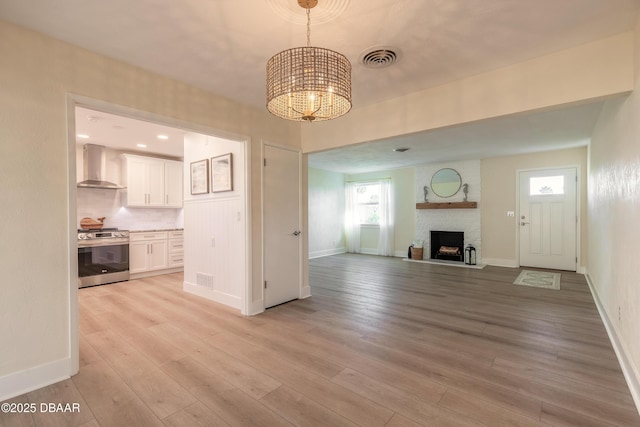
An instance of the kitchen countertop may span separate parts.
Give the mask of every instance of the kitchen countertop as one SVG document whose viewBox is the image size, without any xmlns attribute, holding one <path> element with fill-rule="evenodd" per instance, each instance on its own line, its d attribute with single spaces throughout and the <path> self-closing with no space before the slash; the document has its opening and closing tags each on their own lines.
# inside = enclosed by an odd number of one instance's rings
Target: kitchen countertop
<svg viewBox="0 0 640 427">
<path fill-rule="evenodd" d="M 135 233 L 152 232 L 171 231 L 183 231 L 183 228 L 163 228 L 161 229 L 139 229 L 141 230 L 135 229 L 137 230 L 131 229 L 128 231 L 131 233 Z"/>
</svg>

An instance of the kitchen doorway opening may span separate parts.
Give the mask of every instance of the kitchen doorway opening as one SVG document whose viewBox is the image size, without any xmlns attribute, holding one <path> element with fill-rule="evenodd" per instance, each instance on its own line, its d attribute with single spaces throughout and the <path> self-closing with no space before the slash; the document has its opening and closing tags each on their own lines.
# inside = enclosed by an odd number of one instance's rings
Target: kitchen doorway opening
<svg viewBox="0 0 640 427">
<path fill-rule="evenodd" d="M 131 229 L 137 218 L 156 218 L 164 212 L 175 228 L 184 228 L 184 275 L 183 290 L 232 306 L 244 314 L 250 315 L 251 287 L 250 240 L 250 150 L 249 137 L 216 130 L 70 93 L 67 98 L 68 182 L 70 284 L 69 305 L 71 373 L 79 372 L 78 258 L 78 232 L 80 215 L 87 215 L 87 203 L 96 202 L 111 209 L 105 223 L 120 229 Z M 78 157 L 87 141 L 107 147 L 109 154 L 104 160 L 109 178 L 119 184 L 126 183 L 126 155 L 141 157 L 154 157 L 174 162 L 181 156 L 182 169 L 166 180 L 174 182 L 182 177 L 183 200 L 178 208 L 175 201 L 171 201 L 169 206 L 153 206 L 151 215 L 147 207 L 129 206 L 127 188 L 97 190 L 93 195 L 76 186 L 79 181 L 85 180 L 82 157 Z M 147 139 L 158 147 L 147 155 L 138 144 L 146 144 L 139 135 L 125 136 L 128 126 L 137 127 L 134 123 L 167 131 Z M 80 124 L 76 114 L 79 110 L 96 112 L 95 116 L 87 119 L 105 128 L 112 133 L 100 136 L 78 131 L 87 123 Z M 100 116 L 119 117 L 127 121 L 127 127 L 105 123 Z M 179 157 L 175 145 L 168 147 L 165 136 L 172 138 L 181 134 Z M 222 174 L 230 180 L 220 185 L 221 180 L 214 181 L 214 175 L 226 166 L 226 171 Z M 214 263 L 221 253 L 231 257 L 234 263 Z M 192 166 L 205 163 L 205 177 L 199 176 Z M 217 289 L 216 284 L 228 284 L 231 276 L 234 288 Z M 209 274 L 215 280 L 202 282 L 197 279 Z M 212 227 L 225 220 L 229 227 Z M 137 148 L 123 146 L 124 139 Z M 221 268 L 227 268 L 226 276 L 221 275 Z M 172 261 L 167 247 L 167 262 Z M 142 224 L 139 228 L 158 227 Z M 148 195 L 139 200 L 149 201 Z M 167 198 L 158 203 L 167 203 Z"/>
</svg>

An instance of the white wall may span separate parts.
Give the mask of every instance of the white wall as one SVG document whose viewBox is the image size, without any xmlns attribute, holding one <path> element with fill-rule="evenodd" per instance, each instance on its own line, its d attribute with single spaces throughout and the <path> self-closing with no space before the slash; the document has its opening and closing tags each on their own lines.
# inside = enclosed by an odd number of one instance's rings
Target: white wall
<svg viewBox="0 0 640 427">
<path fill-rule="evenodd" d="M 477 263 L 482 263 L 481 208 L 481 168 L 479 159 L 471 161 L 456 162 L 428 165 L 416 168 L 415 197 L 417 203 L 424 202 L 424 185 L 428 186 L 428 202 L 462 202 L 464 195 L 461 188 L 453 197 L 445 198 L 435 195 L 431 188 L 431 180 L 435 172 L 443 168 L 451 168 L 457 171 L 461 176 L 462 184 L 468 184 L 467 201 L 478 202 L 478 207 L 474 209 L 418 209 L 416 215 L 416 238 L 424 240 L 424 252 L 423 257 L 426 259 L 430 258 L 430 231 L 459 231 L 464 232 L 464 247 L 471 243 L 476 249 Z"/>
<path fill-rule="evenodd" d="M 578 249 L 579 257 L 578 268 L 583 271 L 587 263 L 587 147 L 580 147 L 570 149 L 542 152 L 520 155 L 488 158 L 481 161 L 482 177 L 482 191 L 483 203 L 481 208 L 483 245 L 483 256 L 485 263 L 499 266 L 514 267 L 518 266 L 518 258 L 517 235 L 519 229 L 516 218 L 506 216 L 507 211 L 518 211 L 516 194 L 517 180 L 517 170 L 577 166 L 579 170 L 578 182 L 580 203 L 578 207 L 581 219 L 579 232 L 580 242 Z"/>
<path fill-rule="evenodd" d="M 408 247 L 414 238 L 415 230 L 415 206 L 413 190 L 415 185 L 415 172 L 414 168 L 397 169 L 350 175 L 309 168 L 308 180 L 309 216 L 309 254 L 310 258 L 345 252 L 344 222 L 345 202 L 345 181 L 366 181 L 385 178 L 391 178 L 394 195 L 395 245 L 395 256 L 406 257 Z M 361 245 L 362 253 L 377 254 L 379 230 L 377 226 L 361 226 Z"/>
<path fill-rule="evenodd" d="M 633 34 L 629 32 L 613 36 L 537 58 L 413 93 L 365 107 L 354 109 L 339 120 L 324 122 L 302 127 L 303 152 L 307 153 L 342 146 L 433 129 L 526 111 L 530 111 L 627 92 L 633 89 Z"/>
<path fill-rule="evenodd" d="M 2 86 L 0 93 L 0 192 L 2 199 L 0 231 L 3 241 L 0 251 L 0 268 L 3 274 L 0 292 L 0 400 L 68 377 L 76 371 L 77 337 L 73 332 L 77 322 L 75 304 L 77 291 L 76 204 L 75 143 L 71 145 L 74 115 L 67 103 L 67 99 L 81 99 L 76 94 L 99 101 L 85 102 L 89 106 L 117 106 L 115 113 L 125 110 L 130 114 L 150 120 L 161 116 L 167 125 L 196 130 L 213 129 L 216 135 L 244 135 L 252 141 L 270 140 L 296 148 L 300 147 L 300 125 L 281 120 L 261 109 L 246 106 L 188 85 L 53 39 L 0 20 L 0 79 Z M 261 288 L 262 255 L 261 238 L 261 158 L 259 147 L 251 151 L 251 175 L 252 283 L 255 295 Z M 34 266 L 32 254 L 38 254 L 38 263 Z"/>
<path fill-rule="evenodd" d="M 308 231 L 309 258 L 331 255 L 345 252 L 344 223 L 345 201 L 345 182 L 346 178 L 344 174 L 321 170 L 314 168 L 308 168 L 308 212 L 309 224 Z"/>
<path fill-rule="evenodd" d="M 184 275 L 184 290 L 244 311 L 244 298 L 247 279 L 245 273 L 247 256 L 246 231 L 247 210 L 245 204 L 245 152 L 244 143 L 192 133 L 185 135 L 184 152 L 185 164 L 184 185 L 184 252 L 185 256 Z M 210 158 L 228 153 L 232 153 L 232 166 L 233 190 L 213 193 L 210 186 L 210 192 L 206 194 L 191 194 L 190 164 L 194 162 L 204 160 L 209 161 L 209 181 L 212 174 Z"/>
<path fill-rule="evenodd" d="M 635 91 L 627 98 L 607 101 L 595 127 L 589 150 L 589 163 L 588 242 L 589 252 L 588 277 L 603 311 L 606 323 L 617 347 L 636 404 L 640 409 L 640 261 L 640 227 L 638 223 L 640 216 L 640 126 L 640 30 L 640 19 L 636 26 L 635 60 L 636 64 Z"/>
</svg>

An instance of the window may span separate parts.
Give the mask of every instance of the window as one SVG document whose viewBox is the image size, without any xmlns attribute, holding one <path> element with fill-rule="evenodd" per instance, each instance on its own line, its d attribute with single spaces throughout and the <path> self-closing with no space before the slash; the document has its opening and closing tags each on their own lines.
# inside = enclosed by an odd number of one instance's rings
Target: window
<svg viewBox="0 0 640 427">
<path fill-rule="evenodd" d="M 355 186 L 356 188 L 357 220 L 359 224 L 377 225 L 380 221 L 380 183 L 360 183 Z"/>
<path fill-rule="evenodd" d="M 543 195 L 564 194 L 564 176 L 560 175 L 561 176 L 534 177 L 530 178 L 530 195 L 534 196 L 537 195 Z"/>
<path fill-rule="evenodd" d="M 371 227 L 376 229 L 378 236 L 378 254 L 385 256 L 394 256 L 394 248 L 393 192 L 390 178 L 386 178 L 375 181 L 361 182 L 347 182 L 345 189 L 345 234 L 348 252 L 357 253 L 361 252 L 360 242 L 361 228 Z"/>
</svg>

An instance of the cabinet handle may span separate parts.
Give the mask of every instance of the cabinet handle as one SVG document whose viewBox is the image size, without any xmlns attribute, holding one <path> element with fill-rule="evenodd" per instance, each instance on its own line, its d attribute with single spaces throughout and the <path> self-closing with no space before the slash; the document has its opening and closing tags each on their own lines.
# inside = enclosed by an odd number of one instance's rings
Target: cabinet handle
<svg viewBox="0 0 640 427">
<path fill-rule="evenodd" d="M 153 245 L 151 244 L 149 244 L 150 250 L 150 254 L 153 254 Z"/>
<path fill-rule="evenodd" d="M 168 205 L 169 203 L 169 197 L 167 193 L 166 198 L 166 202 L 164 203 Z"/>
</svg>

